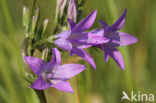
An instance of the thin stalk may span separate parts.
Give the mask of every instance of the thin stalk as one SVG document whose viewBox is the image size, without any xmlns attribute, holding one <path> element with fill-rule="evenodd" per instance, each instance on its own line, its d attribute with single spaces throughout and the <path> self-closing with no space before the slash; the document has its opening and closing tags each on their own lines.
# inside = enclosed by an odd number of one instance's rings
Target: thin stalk
<svg viewBox="0 0 156 103">
<path fill-rule="evenodd" d="M 37 47 L 38 46 L 47 42 L 47 39 L 43 39 L 39 41 L 37 41 L 34 45 L 33 43 L 33 48 Z"/>
<path fill-rule="evenodd" d="M 47 102 L 44 91 L 42 90 L 35 90 L 36 93 L 40 101 L 40 103 L 47 103 Z"/>
</svg>

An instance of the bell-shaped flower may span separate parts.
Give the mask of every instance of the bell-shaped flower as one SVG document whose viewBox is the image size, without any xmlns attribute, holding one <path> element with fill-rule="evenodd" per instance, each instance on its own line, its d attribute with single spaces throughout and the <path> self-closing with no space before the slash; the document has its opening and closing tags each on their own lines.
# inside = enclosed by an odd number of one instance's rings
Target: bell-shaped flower
<svg viewBox="0 0 156 103">
<path fill-rule="evenodd" d="M 84 49 L 85 48 L 87 48 L 93 45 L 94 43 L 94 45 L 108 42 L 109 41 L 105 38 L 98 35 L 93 35 L 93 34 L 89 32 L 84 32 L 87 30 L 92 26 L 95 20 L 97 12 L 97 10 L 94 10 L 94 11 L 81 21 L 77 24 L 76 24 L 70 19 L 68 19 L 68 23 L 69 23 L 70 30 L 63 32 L 55 36 L 56 39 L 58 39 L 54 41 L 55 44 L 61 48 L 70 52 L 70 55 L 74 55 L 75 54 L 81 57 L 85 60 L 95 69 L 96 69 L 96 67 L 95 63 L 93 59 Z"/>
<path fill-rule="evenodd" d="M 124 46 L 132 44 L 137 42 L 138 41 L 137 38 L 129 34 L 122 32 L 118 32 L 118 30 L 120 30 L 124 25 L 125 23 L 127 8 L 124 12 L 114 24 L 110 26 L 109 27 L 107 23 L 106 23 L 101 20 L 100 22 L 103 28 L 104 29 L 98 29 L 91 32 L 92 33 L 94 33 L 96 35 L 100 35 L 110 40 L 109 41 L 109 42 L 94 46 L 97 47 L 103 50 L 104 52 L 104 58 L 105 62 L 107 62 L 110 56 L 111 57 L 112 57 L 121 69 L 124 70 L 125 68 L 125 66 L 123 58 L 119 50 L 116 49 L 116 47 Z"/>
<path fill-rule="evenodd" d="M 62 91 L 73 93 L 73 92 L 72 88 L 70 84 L 67 80 L 68 80 L 74 76 L 85 70 L 87 68 L 83 65 L 79 64 L 67 64 L 61 65 L 61 58 L 60 53 L 57 48 L 53 48 L 53 56 L 51 61 L 47 63 L 41 59 L 29 56 L 25 57 L 24 58 L 26 62 L 30 67 L 32 70 L 38 77 L 31 86 L 31 88 L 33 88 L 37 90 L 42 90 L 46 89 L 50 87 L 53 87 Z"/>
</svg>

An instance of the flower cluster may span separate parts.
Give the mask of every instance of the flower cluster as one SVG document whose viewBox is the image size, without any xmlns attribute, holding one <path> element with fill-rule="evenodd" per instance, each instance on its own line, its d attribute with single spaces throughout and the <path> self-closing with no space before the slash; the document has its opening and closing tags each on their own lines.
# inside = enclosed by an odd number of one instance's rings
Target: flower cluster
<svg viewBox="0 0 156 103">
<path fill-rule="evenodd" d="M 99 48 L 104 51 L 104 59 L 106 63 L 111 56 L 123 71 L 124 69 L 124 61 L 122 56 L 120 52 L 115 48 L 117 47 L 129 45 L 137 42 L 137 38 L 129 34 L 122 32 L 117 32 L 117 30 L 120 30 L 124 25 L 126 16 L 127 8 L 124 12 L 114 24 L 110 26 L 106 23 L 101 20 L 100 19 L 101 26 L 102 24 L 103 29 L 98 29 L 88 32 L 84 32 L 87 30 L 92 26 L 94 22 L 96 17 L 97 11 L 95 10 L 84 19 L 77 24 L 76 24 L 70 19 L 68 19 L 69 27 L 70 25 L 70 30 L 63 32 L 55 36 L 56 40 L 54 42 L 57 46 L 61 48 L 70 52 L 70 56 L 71 55 L 75 54 L 81 57 L 85 60 L 95 69 L 96 69 L 96 66 L 94 60 L 84 49 L 85 48 L 93 47 Z"/>
<path fill-rule="evenodd" d="M 132 44 L 137 42 L 137 38 L 129 34 L 122 32 L 118 32 L 124 25 L 125 22 L 127 9 L 124 12 L 114 24 L 110 26 L 106 23 L 101 20 L 100 21 L 102 28 L 94 29 L 90 31 L 88 31 L 92 26 L 93 25 L 96 18 L 97 13 L 97 9 L 92 12 L 85 18 L 78 23 L 75 22 L 77 22 L 78 12 L 75 0 L 70 0 L 69 2 L 68 11 L 67 13 L 68 17 L 67 21 L 68 21 L 69 30 L 66 30 L 55 35 L 50 36 L 46 39 L 42 40 L 42 32 L 40 36 L 35 36 L 35 28 L 33 29 L 34 33 L 30 32 L 30 34 L 28 31 L 29 42 L 28 45 L 28 51 L 31 47 L 30 55 L 24 55 L 24 59 L 29 66 L 33 72 L 33 73 L 37 75 L 37 79 L 32 83 L 31 88 L 33 88 L 37 90 L 43 90 L 52 87 L 56 88 L 62 91 L 73 93 L 73 92 L 72 88 L 67 80 L 78 74 L 86 69 L 86 66 L 85 66 L 81 64 L 67 64 L 61 65 L 61 54 L 58 48 L 62 50 L 63 51 L 67 51 L 71 54 L 69 56 L 76 55 L 82 58 L 86 61 L 95 69 L 96 69 L 96 65 L 93 58 L 84 50 L 87 48 L 92 47 L 101 49 L 104 53 L 104 61 L 107 62 L 110 56 L 111 57 L 112 57 L 121 69 L 124 70 L 125 66 L 123 58 L 120 52 L 117 48 L 121 46 L 124 46 Z M 67 0 L 58 0 L 57 5 L 57 18 L 62 18 L 63 16 L 63 11 L 64 11 Z M 35 47 L 41 51 L 42 51 L 44 59 L 35 58 L 31 54 L 34 50 Z M 50 54 L 52 54 L 52 59 L 48 60 L 49 57 L 51 57 Z M 27 22 L 24 24 L 27 29 Z M 29 45 L 30 41 L 32 43 L 30 47 Z M 46 25 L 47 27 L 47 22 L 43 24 Z M 45 31 L 45 28 L 43 28 L 42 31 Z M 50 51 L 47 51 L 47 47 L 48 49 Z M 59 28 L 57 27 L 56 31 Z M 61 5 L 62 3 L 62 7 L 61 9 Z M 25 12 L 27 12 L 26 9 Z M 32 24 L 33 26 L 33 21 Z"/>
</svg>

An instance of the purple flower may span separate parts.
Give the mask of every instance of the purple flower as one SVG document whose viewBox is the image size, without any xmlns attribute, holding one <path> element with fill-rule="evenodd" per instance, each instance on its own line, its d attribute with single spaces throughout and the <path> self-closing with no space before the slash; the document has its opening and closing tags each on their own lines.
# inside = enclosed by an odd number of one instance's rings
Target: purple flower
<svg viewBox="0 0 156 103">
<path fill-rule="evenodd" d="M 114 47 L 117 47 L 129 45 L 137 42 L 137 38 L 129 34 L 122 32 L 116 32 L 119 30 L 123 27 L 125 22 L 127 9 L 124 12 L 114 24 L 110 26 L 108 26 L 108 24 L 102 21 L 100 21 L 100 22 L 103 27 L 103 29 L 100 29 L 92 31 L 91 33 L 95 33 L 94 34 L 103 36 L 108 39 L 109 39 L 109 42 L 107 43 L 105 43 L 98 45 L 95 46 L 103 50 L 104 52 L 104 58 L 105 62 L 107 62 L 110 56 L 111 57 L 112 57 L 121 69 L 124 70 L 125 68 L 125 66 L 123 58 L 119 50 L 118 50 Z"/>
<path fill-rule="evenodd" d="M 92 35 L 92 33 L 84 32 L 85 31 L 89 29 L 93 24 L 95 20 L 97 12 L 97 10 L 94 10 L 92 13 L 87 16 L 87 17 L 77 24 L 76 24 L 70 19 L 68 19 L 69 27 L 70 25 L 70 30 L 63 32 L 57 35 L 56 36 L 57 40 L 54 41 L 55 44 L 61 48 L 65 50 L 70 51 L 70 55 L 74 55 L 75 54 L 81 57 L 85 60 L 95 69 L 96 69 L 96 67 L 95 63 L 93 59 L 84 49 L 85 48 L 87 48 L 93 45 L 94 43 L 94 45 L 102 43 L 105 43 L 109 41 L 103 37 L 96 35 Z"/>
<path fill-rule="evenodd" d="M 60 67 L 61 62 L 61 58 L 60 53 L 57 48 L 53 48 L 53 56 L 51 61 L 47 63 L 44 61 L 40 59 L 33 57 L 24 57 L 25 60 L 32 70 L 38 77 L 30 87 L 38 90 L 42 90 L 46 89 L 50 87 L 53 87 L 62 91 L 73 93 L 73 92 L 72 88 L 69 82 L 67 82 L 67 80 L 78 74 L 87 68 L 83 65 L 77 64 L 65 64 L 61 66 Z"/>
</svg>

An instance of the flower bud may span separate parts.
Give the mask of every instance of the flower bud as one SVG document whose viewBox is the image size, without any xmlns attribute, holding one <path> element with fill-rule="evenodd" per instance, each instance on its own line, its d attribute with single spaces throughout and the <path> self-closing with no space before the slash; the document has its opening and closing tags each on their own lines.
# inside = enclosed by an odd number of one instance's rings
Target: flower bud
<svg viewBox="0 0 156 103">
<path fill-rule="evenodd" d="M 49 43 L 53 43 L 54 41 L 54 36 L 52 35 L 48 37 L 47 40 Z"/>
<path fill-rule="evenodd" d="M 49 48 L 45 48 L 42 53 L 42 57 L 40 57 L 44 60 L 48 60 L 49 55 L 50 53 L 50 49 Z"/>
<path fill-rule="evenodd" d="M 29 21 L 29 7 L 28 9 L 25 5 L 23 8 L 23 25 L 26 29 L 27 28 Z"/>
<path fill-rule="evenodd" d="M 69 1 L 68 10 L 68 18 L 72 19 L 75 23 L 77 20 L 77 8 L 76 1 L 75 0 L 71 0 Z"/>
<path fill-rule="evenodd" d="M 45 19 L 43 23 L 43 28 L 41 36 L 42 34 L 42 38 L 43 37 L 47 28 L 48 22 L 49 24 L 49 19 Z"/>
<path fill-rule="evenodd" d="M 30 38 L 34 38 L 35 31 L 37 23 L 37 19 L 36 16 L 33 16 L 32 19 L 32 24 L 30 34 L 29 33 Z"/>
<path fill-rule="evenodd" d="M 59 16 L 60 19 L 63 15 L 63 11 L 64 13 L 65 6 L 67 2 L 67 0 L 57 0 L 56 11 L 56 20 Z"/>
<path fill-rule="evenodd" d="M 40 9 L 41 8 L 37 7 L 35 13 L 36 19 L 38 20 L 39 19 L 39 15 Z"/>
</svg>

